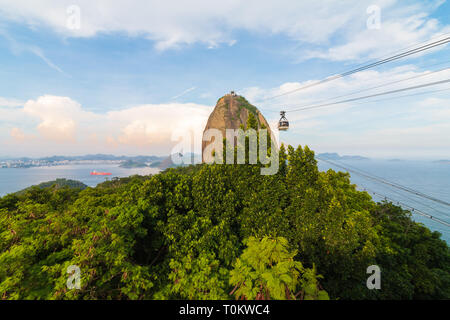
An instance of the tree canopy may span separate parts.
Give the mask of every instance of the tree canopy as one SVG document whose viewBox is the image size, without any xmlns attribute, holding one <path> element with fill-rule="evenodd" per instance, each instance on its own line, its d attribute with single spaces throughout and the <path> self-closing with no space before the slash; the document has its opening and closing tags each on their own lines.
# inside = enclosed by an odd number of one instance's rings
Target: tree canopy
<svg viewBox="0 0 450 320">
<path fill-rule="evenodd" d="M 280 148 L 280 169 L 276 175 L 260 175 L 260 165 L 215 164 L 173 168 L 152 176 L 115 179 L 91 188 L 30 188 L 19 194 L 11 194 L 0 198 L 0 297 L 6 299 L 348 299 L 450 299 L 450 260 L 449 247 L 440 235 L 413 221 L 410 213 L 390 203 L 375 203 L 367 193 L 358 191 L 350 181 L 348 174 L 331 170 L 319 172 L 313 152 L 306 146 Z M 368 290 L 366 268 L 376 264 L 381 268 L 382 290 Z M 69 289 L 67 268 L 73 264 L 80 268 L 80 289 Z"/>
</svg>

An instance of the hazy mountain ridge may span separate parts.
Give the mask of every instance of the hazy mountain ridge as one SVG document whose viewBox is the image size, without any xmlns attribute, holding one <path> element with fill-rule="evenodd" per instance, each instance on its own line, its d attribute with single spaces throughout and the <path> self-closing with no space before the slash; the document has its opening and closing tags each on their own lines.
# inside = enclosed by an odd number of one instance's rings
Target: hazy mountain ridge
<svg viewBox="0 0 450 320">
<path fill-rule="evenodd" d="M 317 158 L 327 160 L 370 160 L 370 158 L 358 155 L 345 155 L 341 156 L 337 153 L 322 153 L 317 155 Z"/>
</svg>

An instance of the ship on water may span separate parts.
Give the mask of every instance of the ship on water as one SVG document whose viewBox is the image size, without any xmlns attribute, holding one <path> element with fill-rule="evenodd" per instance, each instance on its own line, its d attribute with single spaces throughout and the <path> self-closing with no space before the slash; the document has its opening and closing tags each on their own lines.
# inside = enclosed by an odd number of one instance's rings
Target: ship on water
<svg viewBox="0 0 450 320">
<path fill-rule="evenodd" d="M 94 170 L 95 171 L 93 171 L 89 174 L 92 175 L 107 176 L 112 175 L 112 173 L 108 172 L 98 172 Z"/>
</svg>

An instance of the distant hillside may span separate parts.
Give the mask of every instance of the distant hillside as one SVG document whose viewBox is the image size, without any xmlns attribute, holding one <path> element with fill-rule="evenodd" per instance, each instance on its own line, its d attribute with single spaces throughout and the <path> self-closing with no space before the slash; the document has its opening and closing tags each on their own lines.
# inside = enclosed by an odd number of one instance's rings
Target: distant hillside
<svg viewBox="0 0 450 320">
<path fill-rule="evenodd" d="M 182 166 L 175 163 L 174 163 L 173 159 L 176 159 L 176 157 L 181 157 L 178 155 L 171 155 L 166 158 L 158 163 L 156 167 L 157 167 L 162 170 L 164 170 L 170 168 L 174 168 L 180 166 Z"/>
<path fill-rule="evenodd" d="M 370 158 L 365 157 L 357 155 L 345 155 L 341 156 L 337 153 L 322 153 L 317 155 L 317 158 L 327 160 L 370 160 Z"/>
<path fill-rule="evenodd" d="M 23 194 L 28 190 L 34 187 L 37 187 L 41 189 L 52 187 L 59 189 L 66 187 L 83 190 L 88 187 L 88 186 L 83 183 L 79 181 L 67 179 L 62 178 L 64 179 L 58 179 L 51 181 L 41 183 L 16 192 L 15 194 L 19 195 Z"/>
<path fill-rule="evenodd" d="M 118 167 L 125 168 L 141 168 L 148 167 L 148 165 L 146 163 L 142 162 L 140 162 L 132 160 L 127 160 Z"/>
<path fill-rule="evenodd" d="M 196 164 L 201 163 L 201 156 L 197 154 L 191 153 L 187 153 L 182 155 L 180 154 L 174 154 L 167 157 L 159 161 L 152 162 L 149 166 L 149 167 L 156 168 L 163 170 L 170 168 L 174 168 L 179 167 L 186 166 L 190 164 Z M 180 164 L 176 164 L 180 162 L 182 163 Z"/>
</svg>

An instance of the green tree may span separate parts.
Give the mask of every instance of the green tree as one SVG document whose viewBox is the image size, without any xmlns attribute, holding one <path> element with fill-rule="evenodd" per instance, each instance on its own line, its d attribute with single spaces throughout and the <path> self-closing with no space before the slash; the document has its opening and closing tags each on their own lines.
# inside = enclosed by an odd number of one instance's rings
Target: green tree
<svg viewBox="0 0 450 320">
<path fill-rule="evenodd" d="M 326 292 L 317 288 L 317 278 L 315 274 L 315 270 L 305 270 L 300 262 L 293 260 L 297 252 L 288 250 L 288 244 L 286 239 L 282 237 L 273 238 L 265 237 L 259 240 L 251 236 L 245 243 L 247 247 L 236 261 L 234 269 L 230 273 L 230 284 L 235 285 L 231 293 L 238 299 L 260 300 L 265 299 L 296 299 L 299 294 L 306 292 L 305 298 L 312 299 L 329 299 Z M 295 293 L 301 283 L 305 289 L 296 294 Z"/>
</svg>

